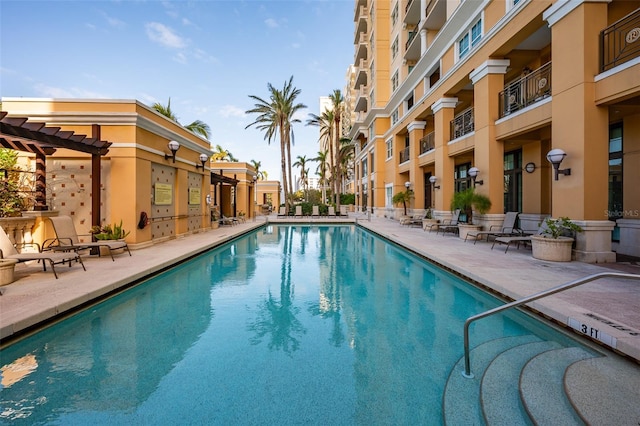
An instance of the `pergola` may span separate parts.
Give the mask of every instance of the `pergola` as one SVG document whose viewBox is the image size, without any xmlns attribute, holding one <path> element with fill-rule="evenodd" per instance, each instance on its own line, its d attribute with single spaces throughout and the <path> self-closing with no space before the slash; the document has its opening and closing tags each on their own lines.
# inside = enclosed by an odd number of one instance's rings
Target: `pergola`
<svg viewBox="0 0 640 426">
<path fill-rule="evenodd" d="M 227 185 L 232 186 L 235 190 L 239 181 L 237 179 L 228 177 L 223 175 L 223 170 L 220 170 L 220 174 L 214 173 L 216 172 L 211 172 L 210 184 L 214 186 L 214 205 L 217 205 L 218 193 L 219 191 L 220 195 L 220 208 L 223 204 L 222 198 L 223 194 L 221 190 L 218 190 L 218 185 Z M 234 201 L 233 208 L 233 216 L 237 215 L 236 214 L 236 204 Z"/>
<path fill-rule="evenodd" d="M 92 124 L 92 137 L 76 134 L 72 131 L 64 131 L 59 127 L 49 126 L 41 122 L 29 122 L 28 118 L 8 116 L 8 112 L 0 111 L 0 146 L 4 148 L 26 152 L 34 154 L 36 159 L 35 184 L 35 200 L 34 211 L 45 211 L 49 208 L 46 204 L 46 156 L 51 155 L 61 148 L 91 154 L 92 195 L 91 199 L 92 213 L 92 225 L 100 225 L 100 192 L 101 182 L 100 165 L 101 157 L 107 154 L 112 143 L 100 140 L 100 125 Z"/>
</svg>

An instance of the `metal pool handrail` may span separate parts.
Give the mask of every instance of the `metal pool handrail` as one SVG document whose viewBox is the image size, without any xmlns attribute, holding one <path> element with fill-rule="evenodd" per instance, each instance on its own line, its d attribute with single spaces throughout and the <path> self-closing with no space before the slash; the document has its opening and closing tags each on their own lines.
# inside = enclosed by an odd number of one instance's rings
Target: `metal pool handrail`
<svg viewBox="0 0 640 426">
<path fill-rule="evenodd" d="M 464 327 L 464 347 L 465 369 L 462 375 L 467 378 L 473 378 L 474 376 L 470 370 L 469 331 L 470 324 L 475 321 L 511 308 L 517 307 L 532 301 L 575 287 L 601 278 L 615 278 L 640 280 L 640 275 L 635 274 L 615 273 L 606 272 L 590 275 L 549 289 L 503 305 L 468 318 L 465 322 Z"/>
</svg>

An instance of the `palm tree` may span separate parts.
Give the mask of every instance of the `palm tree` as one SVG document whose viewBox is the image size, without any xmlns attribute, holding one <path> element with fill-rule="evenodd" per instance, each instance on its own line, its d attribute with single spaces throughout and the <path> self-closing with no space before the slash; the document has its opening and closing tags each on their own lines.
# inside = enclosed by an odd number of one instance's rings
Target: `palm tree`
<svg viewBox="0 0 640 426">
<path fill-rule="evenodd" d="M 261 161 L 257 161 L 253 159 L 250 162 L 254 168 L 256 172 L 256 176 L 258 180 L 266 180 L 267 176 L 267 172 L 262 170 L 261 169 Z"/>
<path fill-rule="evenodd" d="M 200 120 L 196 120 L 191 123 L 183 127 L 195 134 L 199 134 L 209 140 L 210 132 L 210 128 L 207 124 Z M 175 122 L 179 124 L 178 119 L 174 112 L 171 109 L 170 102 L 170 98 L 169 96 L 168 103 L 166 106 L 158 102 L 154 103 L 152 107 L 155 111 Z"/>
<path fill-rule="evenodd" d="M 327 162 L 327 157 L 328 153 L 325 149 L 325 151 L 319 151 L 317 156 L 313 160 L 319 163 L 317 167 L 316 172 L 320 179 L 320 183 L 322 187 L 322 202 L 325 203 L 326 201 L 326 184 Z"/>
<path fill-rule="evenodd" d="M 343 177 L 348 176 L 352 161 L 355 154 L 355 145 L 351 139 L 347 138 L 340 138 L 340 148 L 338 151 L 338 172 L 337 179 L 338 177 L 339 186 L 342 190 L 343 181 Z"/>
<path fill-rule="evenodd" d="M 328 95 L 332 104 L 334 133 L 333 134 L 335 146 L 335 151 L 336 158 L 334 162 L 334 167 L 335 177 L 334 182 L 336 206 L 338 210 L 340 207 L 340 189 L 341 185 L 340 174 L 338 170 L 340 166 L 340 161 L 339 157 L 340 153 L 340 143 L 341 133 L 340 123 L 342 114 L 344 107 L 344 98 L 339 89 L 335 89 L 332 94 Z"/>
<path fill-rule="evenodd" d="M 212 159 L 215 161 L 225 161 L 236 162 L 237 160 L 229 151 L 223 148 L 219 145 L 216 145 L 214 152 L 212 155 Z"/>
<path fill-rule="evenodd" d="M 335 180 L 334 161 L 334 147 L 332 141 L 334 132 L 333 127 L 334 115 L 333 111 L 325 109 L 320 116 L 313 114 L 309 114 L 309 118 L 305 124 L 308 125 L 318 126 L 320 129 L 320 133 L 319 140 L 326 143 L 329 147 L 328 170 L 333 180 Z M 326 174 L 327 170 L 325 169 L 323 179 L 326 179 Z M 325 163 L 325 167 L 327 167 L 326 162 Z M 326 150 L 325 152 L 325 158 L 326 156 Z"/>
<path fill-rule="evenodd" d="M 297 161 L 292 165 L 295 167 L 300 167 L 301 173 L 300 180 L 303 186 L 303 191 L 305 191 L 305 201 L 307 198 L 307 188 L 306 188 L 308 180 L 307 177 L 308 169 L 306 169 L 306 165 L 308 160 L 305 155 L 303 156 L 299 156 L 297 157 Z"/>
<path fill-rule="evenodd" d="M 248 96 L 256 102 L 253 109 L 246 111 L 247 114 L 257 114 L 256 120 L 244 128 L 248 128 L 254 125 L 265 133 L 264 139 L 270 144 L 271 140 L 278 134 L 281 147 L 281 169 L 286 209 L 288 210 L 293 187 L 291 181 L 291 152 L 290 148 L 293 138 L 292 124 L 301 120 L 293 118 L 297 111 L 307 106 L 300 103 L 296 104 L 295 99 L 300 94 L 300 90 L 292 86 L 293 76 L 287 81 L 280 92 L 269 82 L 267 86 L 270 93 L 269 101 L 254 95 Z"/>
</svg>

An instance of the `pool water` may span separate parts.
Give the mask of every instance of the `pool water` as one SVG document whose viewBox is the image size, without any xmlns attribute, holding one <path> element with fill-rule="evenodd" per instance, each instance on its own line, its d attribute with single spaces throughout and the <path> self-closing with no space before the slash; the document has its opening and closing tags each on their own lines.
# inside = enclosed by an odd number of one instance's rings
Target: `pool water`
<svg viewBox="0 0 640 426">
<path fill-rule="evenodd" d="M 442 424 L 442 393 L 450 371 L 463 354 L 462 336 L 464 319 L 500 304 L 497 300 L 423 260 L 355 226 L 272 226 L 267 226 L 199 256 L 102 303 L 13 344 L 1 351 L 2 376 L 0 422 L 7 424 L 265 424 L 317 424 L 328 425 L 367 424 Z M 471 347 L 494 338 L 535 333 L 547 339 L 555 335 L 523 314 L 514 312 L 485 319 L 471 327 Z M 565 338 L 558 334 L 554 339 L 566 345 Z"/>
</svg>

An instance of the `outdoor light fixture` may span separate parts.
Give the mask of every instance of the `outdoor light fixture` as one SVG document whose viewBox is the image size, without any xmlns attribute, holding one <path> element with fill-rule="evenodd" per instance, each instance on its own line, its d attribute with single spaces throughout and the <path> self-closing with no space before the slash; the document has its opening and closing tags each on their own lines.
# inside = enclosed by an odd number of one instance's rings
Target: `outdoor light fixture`
<svg viewBox="0 0 640 426">
<path fill-rule="evenodd" d="M 179 142 L 173 140 L 168 143 L 168 147 L 171 152 L 171 154 L 165 154 L 165 160 L 171 158 L 172 158 L 172 162 L 175 163 L 176 153 L 180 147 L 180 146 Z"/>
<path fill-rule="evenodd" d="M 205 155 L 207 154 L 202 153 L 201 155 L 200 153 L 199 159 L 201 163 L 201 165 L 196 165 L 196 169 L 200 169 L 201 167 L 204 171 L 204 167 L 207 161 L 209 160 L 209 156 Z"/>
<path fill-rule="evenodd" d="M 476 178 L 479 173 L 479 169 L 475 167 L 473 167 L 468 170 L 468 173 L 471 177 L 472 178 L 474 187 L 477 185 L 483 185 L 483 180 L 476 180 Z"/>
<path fill-rule="evenodd" d="M 409 190 L 411 185 L 411 182 L 410 181 L 406 181 L 404 185 L 405 185 L 406 189 Z"/>
<path fill-rule="evenodd" d="M 536 167 L 535 163 L 531 162 L 530 162 L 525 165 L 524 170 L 528 173 L 532 173 L 535 171 Z"/>
<path fill-rule="evenodd" d="M 438 179 L 437 177 L 432 175 L 429 179 L 430 182 L 434 189 L 440 189 L 440 187 L 438 184 L 436 187 L 435 183 L 436 183 Z"/>
<path fill-rule="evenodd" d="M 572 173 L 570 168 L 564 169 L 559 169 L 560 165 L 567 154 L 563 150 L 559 149 L 554 149 L 550 151 L 546 155 L 547 160 L 551 163 L 555 171 L 555 180 L 558 180 L 559 174 L 564 174 L 562 175 L 568 176 Z"/>
</svg>

